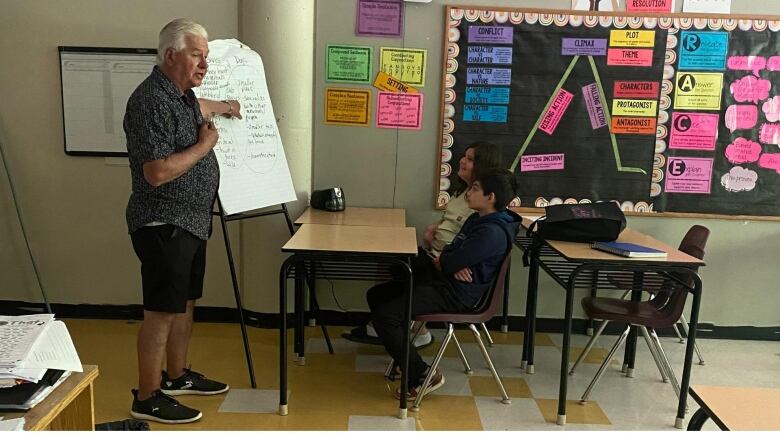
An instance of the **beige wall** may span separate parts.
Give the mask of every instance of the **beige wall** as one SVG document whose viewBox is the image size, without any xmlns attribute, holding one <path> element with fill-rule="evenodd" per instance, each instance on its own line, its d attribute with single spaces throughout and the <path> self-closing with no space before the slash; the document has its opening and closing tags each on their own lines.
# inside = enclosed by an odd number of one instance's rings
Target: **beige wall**
<svg viewBox="0 0 780 439">
<path fill-rule="evenodd" d="M 76 0 L 0 0 L 0 142 L 4 147 L 35 257 L 52 303 L 128 304 L 140 302 L 138 265 L 126 233 L 124 210 L 130 187 L 128 167 L 108 165 L 106 159 L 66 156 L 63 152 L 57 45 L 155 47 L 158 29 L 173 17 L 188 16 L 204 24 L 213 38 L 238 37 L 257 50 L 265 61 L 271 94 L 299 200 L 306 200 L 311 187 L 344 186 L 350 205 L 406 207 L 408 223 L 419 228 L 435 220 L 439 214 L 432 209 L 436 165 L 444 4 L 502 5 L 524 7 L 567 7 L 570 0 L 484 0 L 452 1 L 434 0 L 428 4 L 408 4 L 404 39 L 355 38 L 354 33 L 354 0 L 318 0 L 313 15 L 314 0 L 168 0 L 164 1 Z M 328 126 L 322 125 L 324 46 L 329 43 L 426 47 L 429 58 L 423 131 L 416 132 Z M 772 268 L 780 238 L 780 223 L 768 222 L 630 218 L 630 225 L 669 242 L 677 242 L 691 223 L 699 222 L 713 229 L 704 276 L 706 292 L 702 312 L 702 320 L 723 325 L 778 325 L 775 273 Z M 275 312 L 280 248 L 288 234 L 280 218 L 262 218 L 231 225 L 231 234 L 247 308 L 263 312 Z M 40 296 L 11 200 L 7 179 L 0 167 L 0 299 L 39 302 Z M 217 223 L 208 256 L 204 305 L 229 307 L 234 305 L 221 234 Z M 560 316 L 562 292 L 543 275 L 539 315 Z M 511 314 L 524 315 L 525 271 L 515 257 L 512 282 Z M 734 13 L 780 13 L 779 1 L 734 0 Z M 361 287 L 339 283 L 334 286 L 342 305 L 365 310 Z M 320 298 L 327 307 L 335 308 L 327 282 Z M 301 201 L 290 206 L 294 214 L 303 209 Z M 314 66 L 309 48 L 314 44 Z M 313 145 L 310 120 L 314 122 Z"/>
<path fill-rule="evenodd" d="M 407 222 L 419 229 L 441 217 L 434 209 L 433 180 L 438 173 L 438 155 L 444 14 L 444 4 L 533 8 L 569 8 L 571 0 L 435 0 L 427 4 L 406 3 L 405 35 L 399 39 L 355 37 L 353 28 L 356 2 L 352 0 L 318 1 L 315 38 L 314 151 L 313 186 L 317 188 L 337 185 L 344 187 L 349 205 L 407 208 Z M 632 218 L 628 219 L 630 226 L 670 243 L 678 243 L 691 224 L 700 223 L 712 230 L 706 258 L 708 266 L 702 270 L 705 290 L 701 314 L 702 321 L 725 326 L 780 326 L 779 306 L 775 294 L 777 282 L 773 267 L 780 245 L 780 222 Z M 373 46 L 377 54 L 380 46 L 427 48 L 429 57 L 426 83 L 422 90 L 425 95 L 423 130 L 415 131 L 344 127 L 322 124 L 324 87 L 338 85 L 324 82 L 325 44 L 356 44 Z M 539 316 L 562 318 L 564 291 L 545 275 L 541 275 Z M 512 268 L 510 314 L 524 316 L 527 276 L 516 250 Z M 780 13 L 780 2 L 773 0 L 734 0 L 731 7 L 734 13 L 766 15 Z M 336 288 L 341 306 L 353 309 L 366 309 L 362 291 L 365 287 L 338 283 Z M 329 299 L 330 285 L 324 284 L 325 293 L 320 299 L 324 307 L 336 308 L 337 304 Z M 374 55 L 374 72 L 378 65 L 378 55 Z M 577 315 L 582 316 L 580 308 L 575 306 Z M 677 10 L 681 10 L 682 2 L 677 1 Z M 373 91 L 374 106 L 377 94 Z"/>
</svg>

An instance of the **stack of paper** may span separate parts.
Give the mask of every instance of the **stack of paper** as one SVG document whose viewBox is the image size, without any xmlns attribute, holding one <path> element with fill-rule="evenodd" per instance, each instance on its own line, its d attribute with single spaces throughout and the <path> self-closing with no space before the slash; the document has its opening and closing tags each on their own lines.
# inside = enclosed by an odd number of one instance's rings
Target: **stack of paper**
<svg viewBox="0 0 780 439">
<path fill-rule="evenodd" d="M 64 322 L 54 320 L 53 313 L 21 316 L 0 316 L 0 408 L 29 408 L 35 405 L 53 390 L 71 371 L 82 372 L 82 365 Z M 39 384 L 34 388 L 29 388 L 31 395 L 26 401 L 8 402 L 14 398 L 18 398 L 18 392 L 12 397 L 16 389 L 22 389 L 31 384 Z M 44 379 L 49 370 L 66 372 L 51 373 Z"/>
</svg>

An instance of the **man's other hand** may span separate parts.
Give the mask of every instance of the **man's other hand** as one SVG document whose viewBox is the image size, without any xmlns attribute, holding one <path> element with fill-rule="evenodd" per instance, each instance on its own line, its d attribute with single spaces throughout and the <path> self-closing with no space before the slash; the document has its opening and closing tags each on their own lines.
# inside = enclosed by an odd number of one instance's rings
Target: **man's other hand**
<svg viewBox="0 0 780 439">
<path fill-rule="evenodd" d="M 211 148 L 215 146 L 218 140 L 219 136 L 218 132 L 216 128 L 212 122 L 204 122 L 199 128 L 199 141 Z"/>
</svg>

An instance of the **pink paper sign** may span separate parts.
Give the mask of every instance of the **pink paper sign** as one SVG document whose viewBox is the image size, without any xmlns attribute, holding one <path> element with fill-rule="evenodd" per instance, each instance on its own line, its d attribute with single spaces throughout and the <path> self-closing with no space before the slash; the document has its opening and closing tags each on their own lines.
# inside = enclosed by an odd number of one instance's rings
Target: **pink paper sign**
<svg viewBox="0 0 780 439">
<path fill-rule="evenodd" d="M 773 56 L 768 59 L 767 64 L 767 69 L 771 71 L 780 71 L 780 56 Z"/>
<path fill-rule="evenodd" d="M 573 94 L 563 89 L 560 89 L 554 98 L 550 106 L 544 116 L 539 126 L 540 130 L 550 135 L 552 135 L 572 100 L 573 100 Z"/>
<path fill-rule="evenodd" d="M 626 11 L 633 12 L 671 12 L 674 5 L 674 0 L 626 0 Z"/>
<path fill-rule="evenodd" d="M 725 117 L 725 126 L 732 132 L 741 129 L 751 129 L 756 125 L 758 117 L 758 108 L 754 105 L 730 105 L 727 109 Z"/>
<path fill-rule="evenodd" d="M 415 130 L 421 129 L 422 122 L 423 94 L 409 94 L 386 92 L 379 92 L 377 102 L 377 119 L 376 126 L 379 128 L 397 128 Z"/>
<path fill-rule="evenodd" d="M 758 175 L 755 171 L 738 166 L 735 166 L 727 173 L 722 176 L 721 180 L 721 184 L 728 192 L 744 192 L 753 190 L 755 187 L 758 179 Z"/>
<path fill-rule="evenodd" d="M 780 96 L 775 96 L 762 104 L 762 110 L 765 115 L 766 119 L 770 122 L 776 122 L 780 121 Z"/>
<path fill-rule="evenodd" d="M 564 154 L 544 154 L 542 155 L 525 155 L 521 157 L 521 172 L 527 172 L 549 170 L 564 170 Z"/>
<path fill-rule="evenodd" d="M 673 114 L 671 132 L 671 137 L 669 143 L 669 148 L 678 149 L 714 150 L 717 138 L 719 117 L 717 114 L 703 113 L 684 113 L 681 112 Z"/>
<path fill-rule="evenodd" d="M 728 145 L 725 151 L 725 155 L 729 162 L 736 164 L 749 163 L 756 162 L 761 154 L 762 149 L 760 144 L 750 140 L 739 137 L 732 143 Z"/>
<path fill-rule="evenodd" d="M 759 139 L 761 143 L 770 144 L 780 145 L 780 124 L 765 123 L 761 126 L 759 134 Z"/>
<path fill-rule="evenodd" d="M 768 98 L 771 85 L 770 81 L 750 75 L 744 77 L 739 79 L 731 84 L 730 89 L 731 92 L 737 102 L 750 102 L 757 103 Z"/>
<path fill-rule="evenodd" d="M 758 165 L 763 168 L 771 169 L 780 174 L 780 153 L 763 153 L 758 161 Z"/>
<path fill-rule="evenodd" d="M 665 191 L 671 193 L 691 193 L 710 194 L 711 182 L 713 163 L 713 159 L 709 158 L 677 157 L 670 157 L 667 167 L 667 174 L 665 182 Z"/>
<path fill-rule="evenodd" d="M 652 66 L 653 49 L 616 48 L 608 48 L 607 64 L 611 66 L 633 66 L 637 67 L 648 66 Z"/>
<path fill-rule="evenodd" d="M 730 56 L 727 61 L 727 68 L 733 70 L 741 70 L 752 71 L 754 75 L 759 76 L 761 71 L 766 67 L 767 61 L 765 57 L 761 56 Z"/>
</svg>

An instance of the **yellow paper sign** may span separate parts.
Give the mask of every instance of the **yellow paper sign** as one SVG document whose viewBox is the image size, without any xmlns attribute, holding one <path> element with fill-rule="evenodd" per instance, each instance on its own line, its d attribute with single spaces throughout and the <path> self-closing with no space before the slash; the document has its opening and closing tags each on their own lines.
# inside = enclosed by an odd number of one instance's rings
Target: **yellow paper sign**
<svg viewBox="0 0 780 439">
<path fill-rule="evenodd" d="M 382 91 L 406 93 L 418 93 L 418 90 L 412 87 L 385 73 L 380 71 L 377 75 L 373 85 L 377 88 Z"/>
<path fill-rule="evenodd" d="M 368 126 L 370 113 L 369 111 L 371 98 L 370 90 L 355 89 L 349 88 L 327 88 L 325 102 L 325 124 L 332 124 L 358 126 Z"/>
<path fill-rule="evenodd" d="M 610 35 L 610 46 L 615 47 L 654 47 L 655 43 L 655 31 L 651 30 L 632 30 L 611 30 Z"/>
<path fill-rule="evenodd" d="M 721 106 L 721 98 L 723 87 L 723 73 L 696 73 L 678 72 L 676 75 L 674 105 L 674 109 L 716 110 L 720 110 Z"/>
<path fill-rule="evenodd" d="M 424 86 L 425 81 L 427 54 L 427 49 L 394 48 L 390 47 L 380 47 L 380 70 L 408 85 L 417 86 Z"/>
<path fill-rule="evenodd" d="M 653 100 L 617 99 L 613 101 L 612 114 L 615 116 L 632 116 L 655 117 L 657 114 L 657 106 L 658 102 Z"/>
</svg>

